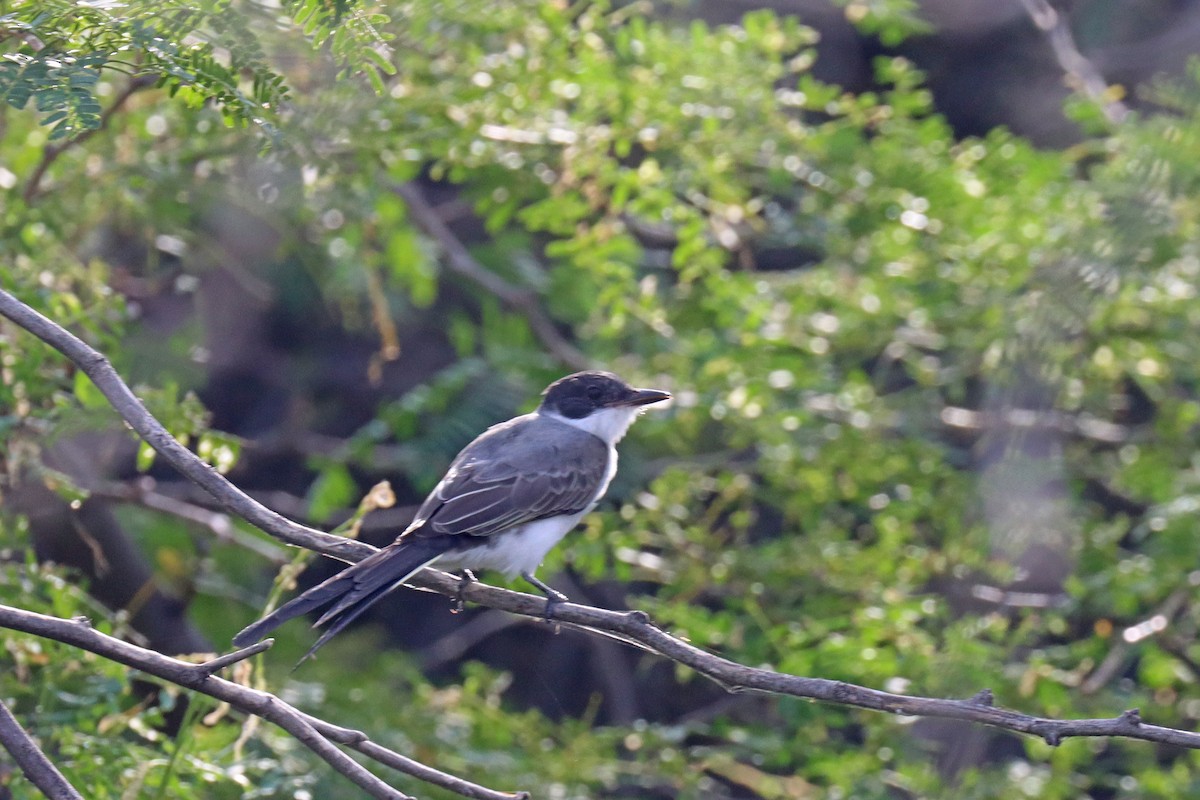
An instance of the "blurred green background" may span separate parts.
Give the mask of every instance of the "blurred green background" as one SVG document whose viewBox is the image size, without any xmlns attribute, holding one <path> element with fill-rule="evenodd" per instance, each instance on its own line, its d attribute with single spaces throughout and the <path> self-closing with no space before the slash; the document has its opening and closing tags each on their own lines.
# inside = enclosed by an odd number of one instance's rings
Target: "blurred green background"
<svg viewBox="0 0 1200 800">
<path fill-rule="evenodd" d="M 345 520 L 373 484 L 390 479 L 398 504 L 367 516 L 360 535 L 378 545 L 397 535 L 459 448 L 488 425 L 530 409 L 547 382 L 589 364 L 674 393 L 675 403 L 632 429 L 610 495 L 549 558 L 540 575 L 581 603 L 646 610 L 668 630 L 741 663 L 908 693 L 963 698 L 990 687 L 1000 704 L 1047 717 L 1112 716 L 1135 706 L 1149 722 L 1191 729 L 1200 717 L 1199 464 L 1200 68 L 1188 66 L 1200 29 L 1197 3 L 1072 2 L 1049 35 L 1032 22 L 1043 4 L 909 1 L 778 3 L 338 2 L 72 3 L 0 3 L 0 285 L 104 351 L 165 424 L 244 489 L 284 515 L 328 529 Z M 1141 742 L 1072 739 L 1057 747 L 1000 731 L 725 691 L 685 669 L 611 642 L 414 592 L 398 592 L 297 672 L 287 671 L 313 639 L 305 624 L 286 626 L 252 679 L 314 713 L 465 778 L 546 798 L 1181 798 L 1200 792 L 1200 755 Z M 0 319 L 1 602 L 64 616 L 87 613 L 101 626 L 168 653 L 218 651 L 263 609 L 279 567 L 295 556 L 245 524 L 226 529 L 206 496 L 140 449 L 92 385 L 33 337 Z M 206 698 L 130 682 L 126 670 L 61 645 L 10 633 L 0 651 L 0 695 L 87 798 L 354 797 L 356 790 L 279 730 L 216 714 Z M 35 796 L 11 763 L 0 759 L 0 796 Z M 333 573 L 336 564 L 312 558 L 300 587 Z M 426 798 L 450 795 L 390 774 L 403 790 Z M 1087 59 L 1076 64 L 1051 45 L 1063 37 Z M 1076 94 L 1093 70 L 1110 87 Z"/>
</svg>

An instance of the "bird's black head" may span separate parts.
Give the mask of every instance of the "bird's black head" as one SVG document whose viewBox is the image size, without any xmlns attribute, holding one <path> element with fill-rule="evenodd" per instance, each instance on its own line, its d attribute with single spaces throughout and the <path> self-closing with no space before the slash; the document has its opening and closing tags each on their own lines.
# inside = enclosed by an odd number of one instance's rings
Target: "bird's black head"
<svg viewBox="0 0 1200 800">
<path fill-rule="evenodd" d="M 541 408 L 555 412 L 569 419 L 583 419 L 599 409 L 642 406 L 668 399 L 671 394 L 658 390 L 633 388 L 613 373 L 599 371 L 584 371 L 567 376 L 551 384 L 543 394 Z"/>
</svg>

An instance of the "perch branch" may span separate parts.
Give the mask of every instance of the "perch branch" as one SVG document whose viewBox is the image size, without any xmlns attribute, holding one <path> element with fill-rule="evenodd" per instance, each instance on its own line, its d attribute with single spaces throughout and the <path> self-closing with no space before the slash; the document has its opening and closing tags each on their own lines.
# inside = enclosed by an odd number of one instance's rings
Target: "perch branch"
<svg viewBox="0 0 1200 800">
<path fill-rule="evenodd" d="M 985 689 L 970 699 L 947 699 L 895 694 L 834 680 L 797 676 L 760 668 L 748 667 L 700 649 L 659 629 L 640 611 L 617 612 L 566 602 L 553 604 L 553 619 L 586 628 L 620 635 L 712 679 L 730 691 L 752 691 L 810 699 L 902 715 L 963 720 L 1043 738 L 1052 745 L 1070 737 L 1125 737 L 1200 749 L 1200 733 L 1143 723 L 1135 708 L 1112 718 L 1061 720 L 1037 717 L 994 706 L 991 692 Z M 479 582 L 463 586 L 462 598 L 481 605 L 533 617 L 544 617 L 546 602 L 542 597 L 508 591 Z M 460 590 L 460 580 L 454 576 L 428 569 L 410 579 L 412 584 L 453 598 Z"/>
<path fill-rule="evenodd" d="M 565 602 L 554 604 L 553 615 L 556 620 L 628 640 L 705 675 L 731 691 L 752 691 L 804 698 L 896 714 L 961 720 L 1040 737 L 1054 745 L 1069 737 L 1125 737 L 1200 750 L 1200 733 L 1144 723 L 1135 708 L 1112 718 L 1062 720 L 1038 717 L 995 706 L 990 690 L 984 689 L 970 699 L 948 699 L 895 694 L 834 680 L 798 676 L 743 665 L 705 651 L 661 630 L 641 611 L 618 612 Z M 376 551 L 371 546 L 294 525 L 261 507 L 171 438 L 140 404 L 100 354 L 57 325 L 0 290 L 0 313 L 26 328 L 84 368 L 110 400 L 135 430 L 154 435 L 146 440 L 168 461 L 188 477 L 205 479 L 204 487 L 236 514 L 243 508 L 256 509 L 256 518 L 243 517 L 274 535 L 281 524 L 290 544 L 313 544 L 316 551 L 356 561 Z M 463 586 L 457 577 L 427 568 L 409 580 L 414 586 L 512 613 L 544 618 L 547 604 L 546 599 L 474 582 Z M 334 549 L 329 540 L 342 544 Z"/>
</svg>

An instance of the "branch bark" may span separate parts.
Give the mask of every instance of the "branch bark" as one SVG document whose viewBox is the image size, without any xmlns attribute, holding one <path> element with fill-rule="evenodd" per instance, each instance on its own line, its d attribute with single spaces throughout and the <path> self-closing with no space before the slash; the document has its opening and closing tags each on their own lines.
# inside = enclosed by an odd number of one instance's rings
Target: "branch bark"
<svg viewBox="0 0 1200 800">
<path fill-rule="evenodd" d="M 22 727 L 6 706 L 0 701 L 0 743 L 9 752 L 24 774 L 49 800 L 83 800 L 82 796 L 67 780 L 41 750 L 33 739 Z"/>
<path fill-rule="evenodd" d="M 215 497 L 229 511 L 288 544 L 304 547 L 344 561 L 356 562 L 376 551 L 375 547 L 296 524 L 256 502 L 175 440 L 141 403 L 101 353 L 0 288 L 0 313 L 66 356 L 89 376 L 117 411 L 166 461 Z M 110 638 L 87 627 L 88 635 L 109 640 L 119 647 L 92 652 L 209 695 L 278 724 L 374 797 L 404 798 L 331 744 L 337 740 L 374 759 L 417 778 L 479 800 L 505 800 L 526 796 L 489 789 L 424 765 L 370 741 L 364 733 L 347 731 L 306 715 L 293 719 L 291 707 L 272 695 L 255 691 L 255 697 L 240 695 L 241 701 L 206 690 L 212 686 L 175 681 L 170 675 L 154 671 L 155 667 L 195 666 Z M 26 616 L 32 613 L 0 607 L 0 625 L 55 639 L 91 650 L 78 639 L 61 638 L 52 634 L 64 631 L 45 616 L 36 630 L 6 623 L 4 611 Z M 253 691 L 208 675 L 221 691 L 228 693 L 229 687 Z M 78 629 L 70 628 L 71 636 L 81 636 Z M 220 666 L 233 662 L 217 659 Z M 195 671 L 183 675 L 201 674 Z"/>
<path fill-rule="evenodd" d="M 206 530 L 219 542 L 236 545 L 263 558 L 269 563 L 280 566 L 289 562 L 288 554 L 273 542 L 253 537 L 238 530 L 228 515 L 191 504 L 158 492 L 153 478 L 144 476 L 131 482 L 105 482 L 87 483 L 82 487 L 92 496 L 136 504 L 148 509 L 172 516 Z"/>
<path fill-rule="evenodd" d="M 229 511 L 288 544 L 303 547 L 343 561 L 352 562 L 360 560 L 375 550 L 368 545 L 334 536 L 293 522 L 270 510 L 241 491 L 214 469 L 185 448 L 152 416 L 115 371 L 106 357 L 6 291 L 0 290 L 0 313 L 66 356 L 91 379 L 117 412 L 150 445 L 185 476 L 209 492 Z"/>
<path fill-rule="evenodd" d="M 969 699 L 948 699 L 895 694 L 834 680 L 797 676 L 761 668 L 748 667 L 700 649 L 661 630 L 641 611 L 618 612 L 565 602 L 553 606 L 553 619 L 587 629 L 616 634 L 660 655 L 691 668 L 733 692 L 750 691 L 791 696 L 903 715 L 962 720 L 1039 737 L 1055 746 L 1068 737 L 1124 737 L 1200 749 L 1200 733 L 1142 723 L 1138 709 L 1130 709 L 1113 718 L 1061 720 L 1038 717 L 995 706 L 991 690 L 984 689 Z M 544 617 L 546 602 L 542 597 L 518 593 L 477 582 L 466 585 L 461 593 L 464 600 L 531 617 Z M 453 598 L 461 591 L 459 578 L 427 568 L 409 583 Z"/>
<path fill-rule="evenodd" d="M 995 706 L 991 690 L 984 689 L 969 699 L 952 699 L 893 694 L 840 681 L 792 675 L 761 668 L 748 667 L 700 649 L 659 629 L 642 611 L 617 612 L 566 602 L 553 605 L 553 620 L 626 641 L 691 668 L 733 692 L 752 691 L 796 697 L 896 714 L 962 720 L 1038 737 L 1055 746 L 1067 737 L 1122 737 L 1200 749 L 1199 733 L 1144 723 L 1137 709 L 1130 709 L 1112 718 L 1063 720 L 1039 717 Z M 354 562 L 377 550 L 368 545 L 335 537 L 291 523 L 256 503 L 179 444 L 153 419 L 104 358 L 71 334 L 0 289 L 0 313 L 38 336 L 87 371 L 122 416 L 171 464 L 204 487 L 234 513 L 285 541 Z M 546 599 L 474 582 L 464 586 L 457 577 L 427 568 L 409 580 L 412 586 L 528 617 L 543 618 L 548 608 Z"/>
<path fill-rule="evenodd" d="M 185 688 L 210 696 L 244 712 L 272 722 L 292 735 L 372 797 L 390 800 L 408 800 L 408 796 L 391 787 L 341 751 L 335 744 L 344 744 L 379 762 L 422 780 L 479 800 L 512 800 L 526 795 L 495 791 L 428 767 L 371 741 L 365 733 L 341 727 L 304 713 L 272 694 L 247 687 L 216 676 L 215 672 L 268 649 L 272 643 L 271 639 L 199 664 L 179 660 L 120 640 L 94 629 L 85 617 L 67 620 L 0 605 L 0 626 L 71 645 Z"/>
<path fill-rule="evenodd" d="M 1107 121 L 1119 125 L 1129 115 L 1129 108 L 1109 92 L 1109 86 L 1103 75 L 1078 49 L 1067 19 L 1046 0 L 1021 0 L 1022 5 L 1034 25 L 1046 35 L 1056 59 L 1066 75 L 1087 97 L 1100 104 Z"/>
</svg>

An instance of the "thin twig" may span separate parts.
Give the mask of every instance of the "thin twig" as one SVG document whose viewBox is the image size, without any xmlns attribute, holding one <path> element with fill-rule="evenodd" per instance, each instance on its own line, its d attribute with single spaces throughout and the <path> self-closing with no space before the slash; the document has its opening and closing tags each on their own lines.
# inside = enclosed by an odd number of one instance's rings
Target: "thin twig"
<svg viewBox="0 0 1200 800">
<path fill-rule="evenodd" d="M 481 800 L 527 800 L 531 796 L 526 792 L 505 793 L 486 788 L 428 766 L 364 738 L 360 741 L 347 743 L 347 746 L 380 763 L 425 782 L 442 787 L 465 797 Z"/>
<path fill-rule="evenodd" d="M 231 665 L 238 663 L 265 651 L 274 645 L 274 639 L 268 638 L 246 647 L 205 661 L 197 665 L 206 674 L 211 675 Z"/>
<path fill-rule="evenodd" d="M 107 109 L 102 113 L 97 126 L 83 131 L 60 143 L 47 145 L 42 154 L 41 158 L 31 174 L 22 193 L 22 197 L 26 204 L 32 204 L 40 192 L 42 180 L 50 166 L 67 150 L 82 143 L 107 127 L 112 116 L 120 110 L 133 94 L 154 84 L 157 78 L 152 75 L 134 76 L 117 95 Z"/>
<path fill-rule="evenodd" d="M 7 750 L 29 781 L 35 786 L 50 800 L 83 800 L 82 796 L 70 783 L 46 756 L 32 738 L 22 727 L 6 706 L 0 701 L 0 744 Z"/>
<path fill-rule="evenodd" d="M 136 504 L 148 509 L 170 515 L 209 531 L 218 541 L 244 548 L 277 566 L 288 563 L 291 559 L 275 543 L 240 532 L 228 514 L 210 510 L 158 492 L 155 480 L 147 475 L 128 483 L 112 482 L 87 483 L 83 488 L 92 496 Z"/>
<path fill-rule="evenodd" d="M 1143 723 L 1136 708 L 1112 718 L 1062 720 L 1037 717 L 994 706 L 988 689 L 966 700 L 900 695 L 833 680 L 798 676 L 761 668 L 748 667 L 707 652 L 661 630 L 641 611 L 616 612 L 562 601 L 553 606 L 554 620 L 625 638 L 712 679 L 731 691 L 753 691 L 805 698 L 897 714 L 962 720 L 1040 737 L 1054 745 L 1069 737 L 1124 737 L 1200 749 L 1200 733 Z M 255 514 L 245 519 L 292 544 L 312 545 L 311 549 L 355 562 L 377 550 L 354 540 L 344 540 L 288 522 L 256 503 L 171 438 L 149 414 L 102 356 L 73 336 L 0 289 L 0 314 L 25 327 L 84 368 L 134 430 L 150 432 L 147 440 L 169 463 L 202 485 L 235 513 L 246 507 Z M 547 599 L 474 582 L 464 585 L 457 577 L 427 568 L 409 580 L 414 586 L 524 616 L 545 618 Z"/>
<path fill-rule="evenodd" d="M 1094 694 L 1106 685 L 1125 668 L 1138 642 L 1151 637 L 1156 637 L 1174 623 L 1178 615 L 1188 609 L 1189 587 L 1180 587 L 1173 592 L 1139 624 L 1126 626 L 1119 637 L 1114 637 L 1109 652 L 1101 662 L 1080 684 L 1079 691 L 1084 695 Z"/>
<path fill-rule="evenodd" d="M 512 285 L 486 268 L 473 257 L 465 246 L 454 234 L 424 197 L 419 187 L 411 183 L 393 185 L 393 191 L 405 201 L 411 218 L 422 231 L 436 241 L 442 250 L 445 264 L 448 268 L 475 283 L 496 297 L 510 309 L 520 312 L 527 320 L 533 332 L 547 349 L 563 363 L 575 369 L 587 369 L 591 364 L 587 357 L 560 334 L 553 322 L 544 314 L 533 293 Z"/>
<path fill-rule="evenodd" d="M 335 742 L 344 743 L 379 762 L 434 784 L 480 800 L 512 800 L 523 795 L 492 790 L 420 764 L 371 741 L 366 734 L 337 726 L 300 711 L 276 696 L 215 676 L 214 672 L 262 651 L 270 645 L 262 643 L 197 664 L 176 659 L 120 640 L 95 630 L 86 618 L 63 619 L 0 605 L 0 627 L 23 632 L 70 645 L 229 704 L 245 713 L 261 717 L 283 728 L 372 797 L 404 800 L 407 796 L 386 784 L 336 747 Z"/>
<path fill-rule="evenodd" d="M 464 797 L 480 800 L 528 800 L 529 794 L 524 792 L 505 793 L 486 788 L 428 766 L 373 742 L 364 732 L 335 725 L 324 720 L 305 714 L 306 719 L 319 731 L 329 739 L 352 748 L 380 763 L 424 781 L 451 790 Z"/>
<path fill-rule="evenodd" d="M 373 797 L 382 800 L 402 800 L 407 797 L 386 784 L 344 753 L 322 735 L 292 707 L 273 695 L 246 687 L 212 675 L 205 664 L 191 664 L 122 641 L 95 630 L 85 616 L 66 620 L 0 605 L 0 626 L 65 643 L 223 701 L 247 713 L 262 717 L 287 731 L 329 764 Z"/>
<path fill-rule="evenodd" d="M 1128 441 L 1131 433 L 1126 426 L 1102 420 L 1086 414 L 1070 414 L 1057 411 L 1013 408 L 1000 412 L 979 411 L 955 406 L 946 406 L 940 413 L 941 422 L 949 428 L 975 432 L 980 432 L 999 427 L 1035 430 L 1050 430 L 1107 444 L 1119 444 Z"/>
<path fill-rule="evenodd" d="M 1120 124 L 1130 113 L 1127 106 L 1113 96 L 1103 75 L 1078 49 L 1065 16 L 1050 5 L 1049 0 L 1021 0 L 1022 5 L 1036 27 L 1045 33 L 1057 60 L 1066 74 L 1087 97 L 1099 103 L 1108 121 L 1114 124 Z"/>
<path fill-rule="evenodd" d="M 530 620 L 497 611 L 489 611 L 475 615 L 463 624 L 456 627 L 420 652 L 420 658 L 423 669 L 431 672 L 458 662 L 469 650 L 493 636 L 505 630 L 516 626 L 529 624 Z"/>
<path fill-rule="evenodd" d="M 895 694 L 834 680 L 798 676 L 743 665 L 702 650 L 661 630 L 641 611 L 616 612 L 566 602 L 553 604 L 553 618 L 587 628 L 620 634 L 665 657 L 696 670 L 731 691 L 752 691 L 792 696 L 898 714 L 962 720 L 1041 737 L 1052 745 L 1070 737 L 1125 737 L 1200 749 L 1200 734 L 1187 731 L 1143 723 L 1135 708 L 1113 718 L 1062 720 L 1037 717 L 991 705 L 979 698 L 991 695 L 987 690 L 969 700 L 947 699 Z M 464 600 L 526 616 L 544 617 L 546 602 L 543 597 L 513 592 L 477 582 L 463 586 L 457 577 L 428 568 L 411 579 L 411 584 L 454 598 L 460 591 Z"/>
</svg>

